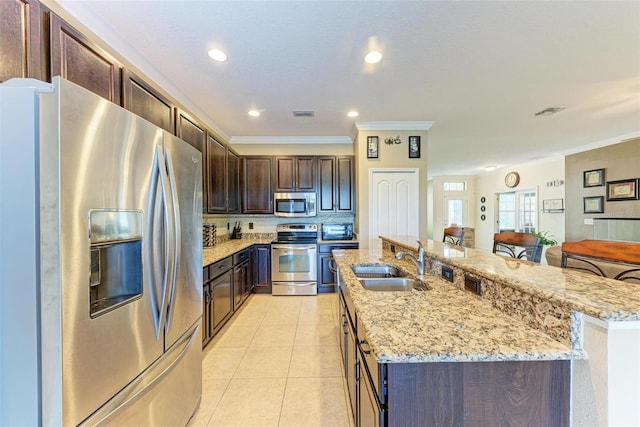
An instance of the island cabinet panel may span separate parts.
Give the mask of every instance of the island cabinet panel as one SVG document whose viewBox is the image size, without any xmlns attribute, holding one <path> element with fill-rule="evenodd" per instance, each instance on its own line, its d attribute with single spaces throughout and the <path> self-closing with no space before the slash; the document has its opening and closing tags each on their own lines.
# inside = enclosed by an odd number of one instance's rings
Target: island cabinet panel
<svg viewBox="0 0 640 427">
<path fill-rule="evenodd" d="M 207 136 L 205 128 L 183 111 L 177 109 L 176 118 L 176 135 L 202 153 L 202 160 L 203 164 L 202 171 L 203 177 L 202 181 L 203 207 L 203 212 L 207 212 L 208 202 L 208 181 L 207 177 L 209 172 L 207 167 L 206 156 L 206 146 Z"/>
<path fill-rule="evenodd" d="M 273 182 L 272 163 L 272 158 L 267 156 L 243 156 L 242 180 L 243 198 L 242 209 L 243 213 L 273 213 L 273 208 L 272 203 L 274 186 Z"/>
<path fill-rule="evenodd" d="M 0 59 L 0 82 L 16 77 L 44 79 L 46 73 L 42 71 L 41 50 L 41 35 L 42 27 L 40 19 L 40 2 L 33 0 L 1 0 L 0 5 Z"/>
<path fill-rule="evenodd" d="M 503 362 L 427 363 L 387 364 L 388 397 L 387 416 L 389 426 L 414 425 L 512 426 L 528 425 L 539 426 L 569 426 L 570 388 L 570 361 L 507 361 Z"/>
<path fill-rule="evenodd" d="M 285 157 L 275 157 L 276 191 L 282 192 L 303 191 L 311 191 L 315 190 L 316 172 L 315 173 L 316 164 L 316 160 L 314 156 L 289 156 Z"/>
<path fill-rule="evenodd" d="M 123 72 L 123 107 L 163 129 L 175 135 L 175 105 L 166 97 L 161 94 L 141 78 L 130 71 L 125 69 Z"/>
<path fill-rule="evenodd" d="M 77 84 L 116 104 L 121 105 L 121 65 L 105 51 L 91 42 L 79 32 L 57 16 L 51 12 L 50 16 L 51 76 L 60 76 Z"/>
</svg>

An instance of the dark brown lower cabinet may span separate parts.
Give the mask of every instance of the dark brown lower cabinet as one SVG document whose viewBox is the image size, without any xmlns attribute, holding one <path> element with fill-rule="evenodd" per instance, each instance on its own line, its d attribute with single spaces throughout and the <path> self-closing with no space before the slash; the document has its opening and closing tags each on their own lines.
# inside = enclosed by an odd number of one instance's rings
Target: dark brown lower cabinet
<svg viewBox="0 0 640 427">
<path fill-rule="evenodd" d="M 207 344 L 230 317 L 233 311 L 233 282 L 232 257 L 228 257 L 204 268 L 203 273 L 203 304 L 202 335 L 203 347 Z"/>
<path fill-rule="evenodd" d="M 356 242 L 346 242 L 342 243 L 320 243 L 318 246 L 318 293 L 335 292 L 336 288 L 335 264 L 332 263 L 332 258 L 331 251 L 334 249 L 358 249 L 360 243 Z"/>
<path fill-rule="evenodd" d="M 343 338 L 340 344 L 355 427 L 388 426 L 539 426 L 561 427 L 570 425 L 570 361 L 511 361 L 477 362 L 401 363 L 378 363 L 357 326 L 357 316 L 350 312 L 346 297 L 340 292 L 339 320 Z"/>
<path fill-rule="evenodd" d="M 233 285 L 234 289 L 234 311 L 237 310 L 250 294 L 252 285 L 251 268 L 250 261 L 251 263 L 251 255 L 252 249 L 248 248 L 233 255 L 234 265 L 233 269 L 234 281 Z"/>
<path fill-rule="evenodd" d="M 257 244 L 253 246 L 254 250 L 253 261 L 253 271 L 254 291 L 257 293 L 271 293 L 271 248 L 269 244 Z"/>
</svg>

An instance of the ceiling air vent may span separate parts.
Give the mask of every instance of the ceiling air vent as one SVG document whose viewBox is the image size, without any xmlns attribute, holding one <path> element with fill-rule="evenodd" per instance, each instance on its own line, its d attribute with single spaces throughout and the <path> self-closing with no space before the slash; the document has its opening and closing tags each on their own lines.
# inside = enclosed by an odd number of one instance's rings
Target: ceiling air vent
<svg viewBox="0 0 640 427">
<path fill-rule="evenodd" d="M 565 107 L 550 107 L 545 109 L 544 109 L 534 114 L 534 116 L 549 116 L 559 112 L 567 108 Z"/>
<path fill-rule="evenodd" d="M 315 115 L 315 111 L 311 110 L 294 110 L 293 112 L 293 116 L 297 118 L 308 117 L 314 117 Z"/>
</svg>

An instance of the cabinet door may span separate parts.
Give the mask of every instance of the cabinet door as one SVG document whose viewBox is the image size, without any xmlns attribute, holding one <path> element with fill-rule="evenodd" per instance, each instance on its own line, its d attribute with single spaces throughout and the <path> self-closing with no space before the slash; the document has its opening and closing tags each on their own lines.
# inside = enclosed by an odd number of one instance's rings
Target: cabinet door
<svg viewBox="0 0 640 427">
<path fill-rule="evenodd" d="M 233 307 L 232 282 L 232 271 L 228 271 L 211 282 L 213 312 L 212 317 L 212 328 L 215 333 L 221 327 L 228 318 L 232 312 Z"/>
<path fill-rule="evenodd" d="M 254 281 L 254 288 L 256 293 L 271 293 L 271 252 L 270 245 L 266 244 L 262 245 L 254 245 L 253 271 Z"/>
<path fill-rule="evenodd" d="M 334 273 L 330 270 L 330 264 L 332 259 L 332 255 L 330 254 L 318 254 L 318 286 L 319 292 L 323 291 L 328 292 L 333 292 L 335 289 L 335 277 Z"/>
<path fill-rule="evenodd" d="M 227 154 L 227 212 L 236 213 L 240 213 L 241 211 L 240 173 L 240 156 L 232 150 L 228 149 Z"/>
<path fill-rule="evenodd" d="M 295 186 L 298 191 L 311 191 L 315 190 L 316 184 L 316 158 L 312 156 L 304 157 L 299 156 L 295 158 L 296 171 L 295 180 Z"/>
<path fill-rule="evenodd" d="M 35 0 L 1 0 L 0 5 L 0 59 L 0 82 L 16 77 L 28 77 L 42 80 L 46 78 L 42 68 L 41 53 L 41 31 L 42 27 L 40 19 L 40 3 Z"/>
<path fill-rule="evenodd" d="M 344 213 L 349 212 L 355 212 L 355 162 L 353 156 L 336 157 L 336 187 L 335 200 L 336 212 Z"/>
<path fill-rule="evenodd" d="M 335 180 L 336 176 L 336 158 L 332 156 L 333 157 L 322 157 L 318 158 L 318 173 L 319 177 L 318 182 L 319 187 L 318 192 L 317 208 L 319 212 L 335 212 L 336 188 L 336 184 Z"/>
<path fill-rule="evenodd" d="M 272 213 L 273 184 L 272 161 L 272 157 L 245 157 L 243 160 L 242 188 L 243 186 L 243 213 Z"/>
<path fill-rule="evenodd" d="M 315 174 L 316 161 L 314 156 L 299 156 L 295 157 L 276 157 L 275 160 L 276 191 L 284 192 L 299 191 L 311 191 L 315 190 L 316 173 Z"/>
<path fill-rule="evenodd" d="M 295 191 L 295 157 L 276 157 L 274 161 L 275 163 L 275 191 L 284 192 L 288 192 Z"/>
<path fill-rule="evenodd" d="M 207 212 L 208 202 L 207 198 L 208 190 L 208 183 L 206 178 L 208 175 L 208 171 L 206 159 L 206 132 L 203 126 L 199 124 L 185 113 L 185 112 L 178 110 L 176 120 L 176 135 L 180 138 L 194 147 L 202 153 L 203 168 L 202 166 L 203 176 L 202 192 L 203 196 L 203 212 Z"/>
<path fill-rule="evenodd" d="M 210 135 L 207 136 L 207 156 L 208 182 L 209 186 L 208 191 L 208 212 L 212 213 L 219 212 L 226 212 L 227 208 L 226 202 L 227 196 L 226 192 L 227 184 L 227 150 L 226 145 L 218 141 Z"/>
<path fill-rule="evenodd" d="M 208 283 L 203 285 L 203 304 L 202 327 L 202 339 L 203 347 L 210 341 L 211 337 L 211 300 L 210 287 Z"/>
<path fill-rule="evenodd" d="M 175 135 L 175 107 L 171 101 L 166 97 L 162 95 L 142 79 L 130 71 L 124 69 L 123 74 L 123 107 L 128 110 L 149 121 L 159 127 Z"/>
<path fill-rule="evenodd" d="M 346 357 L 345 376 L 348 390 L 352 413 L 354 416 L 356 426 L 359 426 L 359 409 L 358 405 L 359 385 L 359 361 L 357 357 L 356 340 L 354 332 L 349 323 L 347 329 L 348 338 L 345 342 Z"/>
<path fill-rule="evenodd" d="M 60 76 L 81 86 L 116 104 L 121 105 L 121 66 L 107 52 L 90 42 L 83 35 L 57 16 L 51 12 L 50 26 L 51 36 L 51 76 Z"/>
</svg>

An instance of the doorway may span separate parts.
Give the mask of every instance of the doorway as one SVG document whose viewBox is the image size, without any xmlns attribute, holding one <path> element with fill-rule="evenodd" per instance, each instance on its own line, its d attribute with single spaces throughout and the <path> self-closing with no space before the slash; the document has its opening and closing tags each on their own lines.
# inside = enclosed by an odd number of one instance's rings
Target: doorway
<svg viewBox="0 0 640 427">
<path fill-rule="evenodd" d="M 406 235 L 419 236 L 419 202 L 418 169 L 409 168 L 407 169 L 369 169 L 369 238 L 376 239 L 379 235 L 392 236 L 401 236 Z"/>
</svg>

